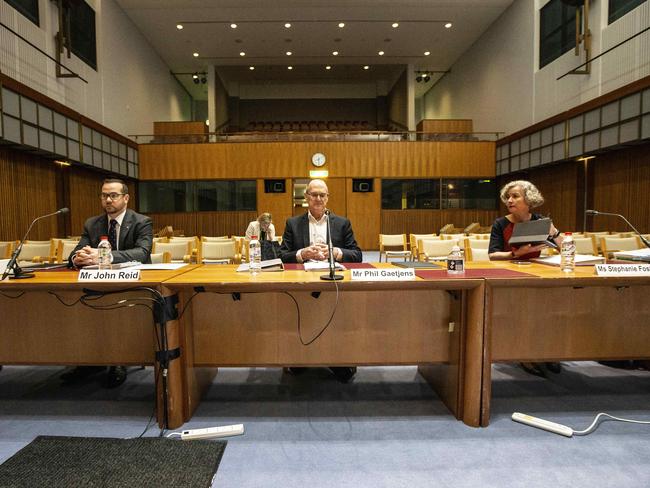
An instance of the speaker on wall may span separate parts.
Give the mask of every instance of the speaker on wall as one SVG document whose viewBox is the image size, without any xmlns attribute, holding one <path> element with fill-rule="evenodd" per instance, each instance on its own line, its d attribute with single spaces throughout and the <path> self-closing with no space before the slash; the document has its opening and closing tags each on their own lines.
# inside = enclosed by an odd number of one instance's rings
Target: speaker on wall
<svg viewBox="0 0 650 488">
<path fill-rule="evenodd" d="M 373 178 L 367 179 L 353 179 L 352 184 L 352 192 L 373 192 Z"/>
<path fill-rule="evenodd" d="M 285 179 L 265 179 L 264 182 L 265 189 L 265 193 L 285 193 L 286 191 Z"/>
</svg>

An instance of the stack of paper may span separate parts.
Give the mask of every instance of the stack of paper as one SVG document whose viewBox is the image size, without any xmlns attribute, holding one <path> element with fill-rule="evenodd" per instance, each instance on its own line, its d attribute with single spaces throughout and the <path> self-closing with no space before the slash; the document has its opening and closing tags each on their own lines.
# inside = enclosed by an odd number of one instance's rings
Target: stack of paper
<svg viewBox="0 0 650 488">
<path fill-rule="evenodd" d="M 605 262 L 605 258 L 601 256 L 588 255 L 584 254 L 576 254 L 575 257 L 575 262 L 574 260 L 576 266 L 583 266 L 599 264 Z M 560 266 L 561 262 L 561 255 L 558 254 L 550 256 L 530 259 L 532 261 L 543 264 L 555 266 Z"/>
</svg>

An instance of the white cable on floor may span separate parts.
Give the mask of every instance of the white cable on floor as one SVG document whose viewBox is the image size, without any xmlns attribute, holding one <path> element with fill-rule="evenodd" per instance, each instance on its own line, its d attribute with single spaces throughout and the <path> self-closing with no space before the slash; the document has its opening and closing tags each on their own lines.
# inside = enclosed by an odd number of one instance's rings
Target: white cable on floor
<svg viewBox="0 0 650 488">
<path fill-rule="evenodd" d="M 180 437 L 183 435 L 179 432 L 173 432 L 171 433 L 170 433 L 165 437 L 170 438 L 173 436 L 176 435 L 179 437 Z"/>
<path fill-rule="evenodd" d="M 599 413 L 595 418 L 591 425 L 587 429 L 580 431 L 575 431 L 570 427 L 543 419 L 518 412 L 514 412 L 511 417 L 513 421 L 521 423 L 567 437 L 572 437 L 573 435 L 582 436 L 587 435 L 595 430 L 598 424 L 598 420 L 604 416 L 617 421 L 640 424 L 650 424 L 650 421 L 645 421 L 619 418 L 606 413 Z"/>
<path fill-rule="evenodd" d="M 598 421 L 602 416 L 609 417 L 609 419 L 605 419 L 605 421 L 611 419 L 617 421 L 632 423 L 641 424 L 650 424 L 650 421 L 643 421 L 639 420 L 627 419 L 616 417 L 606 413 L 599 413 L 595 418 L 591 425 L 587 429 L 580 431 L 574 431 L 573 434 L 576 435 L 587 435 L 593 431 L 597 426 Z"/>
</svg>

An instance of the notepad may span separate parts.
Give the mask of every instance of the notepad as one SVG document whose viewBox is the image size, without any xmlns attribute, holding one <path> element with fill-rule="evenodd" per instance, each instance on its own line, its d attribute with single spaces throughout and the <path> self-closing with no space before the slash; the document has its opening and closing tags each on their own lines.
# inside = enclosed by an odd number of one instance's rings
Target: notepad
<svg viewBox="0 0 650 488">
<path fill-rule="evenodd" d="M 277 259 L 264 260 L 260 262 L 261 267 L 261 271 L 265 272 L 272 271 L 283 271 L 284 267 L 282 262 L 280 258 L 275 258 Z M 236 270 L 238 272 L 246 272 L 250 270 L 249 263 L 241 263 Z"/>
</svg>

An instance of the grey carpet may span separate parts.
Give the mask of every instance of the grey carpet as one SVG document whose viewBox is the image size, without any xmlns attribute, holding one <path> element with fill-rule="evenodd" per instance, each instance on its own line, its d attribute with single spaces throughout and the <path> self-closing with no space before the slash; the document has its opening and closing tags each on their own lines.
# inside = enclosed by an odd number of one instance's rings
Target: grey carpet
<svg viewBox="0 0 650 488">
<path fill-rule="evenodd" d="M 205 488 L 210 486 L 226 446 L 226 441 L 195 441 L 187 442 L 163 438 L 145 438 L 127 439 L 39 436 L 0 466 L 0 488 L 65 487 L 104 487 L 117 488 L 179 486 L 186 488 Z"/>
</svg>

